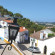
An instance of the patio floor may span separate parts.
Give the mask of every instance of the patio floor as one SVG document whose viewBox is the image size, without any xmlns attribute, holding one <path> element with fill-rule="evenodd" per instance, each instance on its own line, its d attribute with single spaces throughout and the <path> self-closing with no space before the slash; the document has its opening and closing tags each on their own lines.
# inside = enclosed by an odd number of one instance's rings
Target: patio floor
<svg viewBox="0 0 55 55">
<path fill-rule="evenodd" d="M 8 47 L 8 45 L 3 54 L 4 55 L 20 55 L 13 47 L 9 52 Z M 0 45 L 0 55 L 1 55 L 2 52 L 5 46 L 6 45 L 2 45 L 1 47 Z M 0 44 L 6 43 L 0 39 Z"/>
</svg>

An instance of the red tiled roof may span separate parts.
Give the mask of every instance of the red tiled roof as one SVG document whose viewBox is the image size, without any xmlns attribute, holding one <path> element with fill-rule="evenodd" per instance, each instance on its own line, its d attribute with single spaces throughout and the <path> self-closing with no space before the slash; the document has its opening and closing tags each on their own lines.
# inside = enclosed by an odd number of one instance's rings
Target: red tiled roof
<svg viewBox="0 0 55 55">
<path fill-rule="evenodd" d="M 20 27 L 19 32 L 22 32 L 27 30 L 25 27 L 25 29 L 22 27 Z"/>
<path fill-rule="evenodd" d="M 11 20 L 3 20 L 8 23 L 13 23 L 13 21 Z"/>
<path fill-rule="evenodd" d="M 28 30 L 26 28 L 20 27 L 19 32 L 22 32 Z M 8 23 L 13 23 L 13 20 L 8 20 L 4 19 L 2 20 Z M 2 19 L 1 17 L 0 19 Z"/>
<path fill-rule="evenodd" d="M 39 31 L 37 32 L 36 32 L 30 35 L 30 37 L 37 39 L 40 39 L 40 31 Z"/>
<path fill-rule="evenodd" d="M 0 18 L 0 20 L 4 20 L 8 18 L 5 17 L 1 17 L 3 18 Z"/>
</svg>

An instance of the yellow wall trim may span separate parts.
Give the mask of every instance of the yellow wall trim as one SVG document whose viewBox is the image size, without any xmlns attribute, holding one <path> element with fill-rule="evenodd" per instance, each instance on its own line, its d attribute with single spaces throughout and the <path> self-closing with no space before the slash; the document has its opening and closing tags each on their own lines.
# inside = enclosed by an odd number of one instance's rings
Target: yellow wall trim
<svg viewBox="0 0 55 55">
<path fill-rule="evenodd" d="M 38 39 L 37 41 L 37 47 L 38 45 Z"/>
</svg>

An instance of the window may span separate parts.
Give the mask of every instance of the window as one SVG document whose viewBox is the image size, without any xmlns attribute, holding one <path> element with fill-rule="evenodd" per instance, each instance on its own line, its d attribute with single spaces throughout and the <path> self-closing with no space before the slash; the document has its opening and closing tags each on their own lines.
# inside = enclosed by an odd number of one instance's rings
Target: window
<svg viewBox="0 0 55 55">
<path fill-rule="evenodd" d="M 36 48 L 37 47 L 37 43 L 35 43 Z"/>
<path fill-rule="evenodd" d="M 45 44 L 44 49 L 44 54 L 48 53 L 47 52 L 47 46 Z"/>
</svg>

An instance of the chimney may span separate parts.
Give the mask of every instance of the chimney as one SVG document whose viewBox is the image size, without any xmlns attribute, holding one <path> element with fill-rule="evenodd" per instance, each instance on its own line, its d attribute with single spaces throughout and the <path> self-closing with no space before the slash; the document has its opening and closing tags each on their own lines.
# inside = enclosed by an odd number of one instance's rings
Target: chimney
<svg viewBox="0 0 55 55">
<path fill-rule="evenodd" d="M 34 32 L 35 34 L 35 29 Z"/>
<path fill-rule="evenodd" d="M 25 29 L 25 27 L 22 28 Z"/>
</svg>

